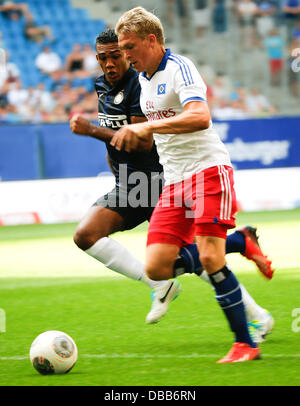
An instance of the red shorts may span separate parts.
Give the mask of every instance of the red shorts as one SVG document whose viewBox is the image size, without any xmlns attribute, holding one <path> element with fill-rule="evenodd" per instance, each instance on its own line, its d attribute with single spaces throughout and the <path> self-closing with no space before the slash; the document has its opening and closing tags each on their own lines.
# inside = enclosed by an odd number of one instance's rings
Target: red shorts
<svg viewBox="0 0 300 406">
<path fill-rule="evenodd" d="M 214 236 L 226 239 L 227 229 L 235 228 L 235 217 L 237 209 L 236 195 L 234 190 L 233 169 L 228 166 L 219 165 L 206 169 L 181 182 L 164 187 L 158 203 L 151 217 L 148 232 L 147 245 L 155 243 L 168 243 L 177 245 L 180 247 L 186 244 L 193 243 L 195 235 L 199 235 Z"/>
<path fill-rule="evenodd" d="M 283 68 L 283 60 L 281 59 L 271 59 L 270 62 L 270 70 L 272 73 L 281 72 Z"/>
</svg>

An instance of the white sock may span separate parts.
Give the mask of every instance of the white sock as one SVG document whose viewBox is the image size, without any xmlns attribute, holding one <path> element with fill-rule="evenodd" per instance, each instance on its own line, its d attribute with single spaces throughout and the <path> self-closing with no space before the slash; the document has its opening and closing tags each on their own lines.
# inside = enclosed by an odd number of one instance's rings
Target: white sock
<svg viewBox="0 0 300 406">
<path fill-rule="evenodd" d="M 240 287 L 242 292 L 242 296 L 246 311 L 247 315 L 247 319 L 248 321 L 255 320 L 260 320 L 265 318 L 266 314 L 265 309 L 264 309 L 258 305 L 255 301 L 250 295 L 244 286 L 240 283 Z"/>
<path fill-rule="evenodd" d="M 163 286 L 167 281 L 155 281 L 148 278 L 144 270 L 144 264 L 130 253 L 128 250 L 116 241 L 108 237 L 103 237 L 97 241 L 94 245 L 85 251 L 89 255 L 93 257 L 110 269 L 134 280 L 140 280 L 146 284 L 152 289 L 159 286 Z"/>
<path fill-rule="evenodd" d="M 264 309 L 258 305 L 255 301 L 250 295 L 244 286 L 240 283 L 241 293 L 242 291 L 242 297 L 244 304 L 248 321 L 255 320 L 260 320 L 265 317 L 265 309 Z M 201 273 L 200 278 L 206 282 L 211 283 L 208 275 L 206 271 L 205 270 Z"/>
</svg>

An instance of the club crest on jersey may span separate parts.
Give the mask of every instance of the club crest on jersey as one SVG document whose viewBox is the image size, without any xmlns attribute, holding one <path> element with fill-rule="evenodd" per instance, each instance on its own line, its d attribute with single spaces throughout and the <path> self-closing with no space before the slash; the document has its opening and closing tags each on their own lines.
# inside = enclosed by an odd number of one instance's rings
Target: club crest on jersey
<svg viewBox="0 0 300 406">
<path fill-rule="evenodd" d="M 124 97 L 124 94 L 123 90 L 121 91 L 115 96 L 114 100 L 114 104 L 119 104 L 123 101 Z"/>
<path fill-rule="evenodd" d="M 158 85 L 157 94 L 160 95 L 165 94 L 166 92 L 166 84 L 164 83 L 165 84 L 160 84 Z"/>
</svg>

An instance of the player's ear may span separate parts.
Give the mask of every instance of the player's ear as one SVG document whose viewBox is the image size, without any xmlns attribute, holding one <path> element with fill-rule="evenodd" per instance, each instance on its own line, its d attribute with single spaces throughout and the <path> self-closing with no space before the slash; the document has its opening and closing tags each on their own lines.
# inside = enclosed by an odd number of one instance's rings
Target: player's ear
<svg viewBox="0 0 300 406">
<path fill-rule="evenodd" d="M 98 54 L 96 54 L 96 59 L 99 65 L 100 65 L 100 58 Z"/>
<path fill-rule="evenodd" d="M 155 45 L 156 42 L 157 44 L 157 39 L 155 35 L 156 34 L 148 34 L 146 38 L 148 39 L 149 43 L 151 46 Z"/>
</svg>

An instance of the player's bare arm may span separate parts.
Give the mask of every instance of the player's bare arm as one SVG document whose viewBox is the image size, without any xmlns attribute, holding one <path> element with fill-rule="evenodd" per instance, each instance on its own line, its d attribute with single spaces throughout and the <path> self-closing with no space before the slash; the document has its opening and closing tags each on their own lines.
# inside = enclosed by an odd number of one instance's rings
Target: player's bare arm
<svg viewBox="0 0 300 406">
<path fill-rule="evenodd" d="M 201 130 L 207 129 L 210 124 L 210 113 L 207 104 L 204 102 L 193 101 L 185 105 L 184 111 L 176 116 L 164 119 L 145 122 L 132 125 L 128 125 L 124 126 L 114 134 L 111 144 L 117 149 L 129 152 L 135 149 L 140 139 L 148 140 L 153 138 L 153 133 L 168 134 L 178 134 L 195 132 Z"/>
<path fill-rule="evenodd" d="M 166 134 L 177 134 L 190 133 L 207 129 L 209 127 L 211 118 L 209 110 L 206 102 L 198 101 L 193 101 L 186 104 L 183 112 L 173 117 L 148 122 L 149 126 L 149 130 L 153 133 Z"/>
<path fill-rule="evenodd" d="M 123 126 L 120 130 L 116 131 L 110 143 L 113 146 L 118 150 L 124 150 L 128 152 L 131 152 L 137 149 L 138 145 L 144 142 L 147 144 L 151 142 L 153 143 L 153 136 L 152 132 L 149 127 L 148 122 L 141 123 L 128 125 Z"/>
<path fill-rule="evenodd" d="M 70 121 L 70 127 L 73 133 L 86 136 L 90 136 L 96 139 L 100 140 L 104 142 L 110 142 L 113 138 L 116 132 L 109 128 L 103 127 L 99 127 L 93 124 L 83 116 L 77 114 L 72 117 Z M 142 138 L 138 138 L 133 146 L 132 145 L 131 151 L 144 151 L 151 150 L 153 143 L 153 138 L 150 137 L 146 139 Z M 145 117 L 131 116 L 132 125 L 138 125 L 146 120 Z"/>
<path fill-rule="evenodd" d="M 98 127 L 94 125 L 88 120 L 84 117 L 78 114 L 76 114 L 71 118 L 70 123 L 70 127 L 72 132 L 80 135 L 89 136 L 98 139 L 102 141 L 107 142 L 111 140 L 114 134 L 114 131 L 108 128 L 102 127 Z"/>
</svg>

